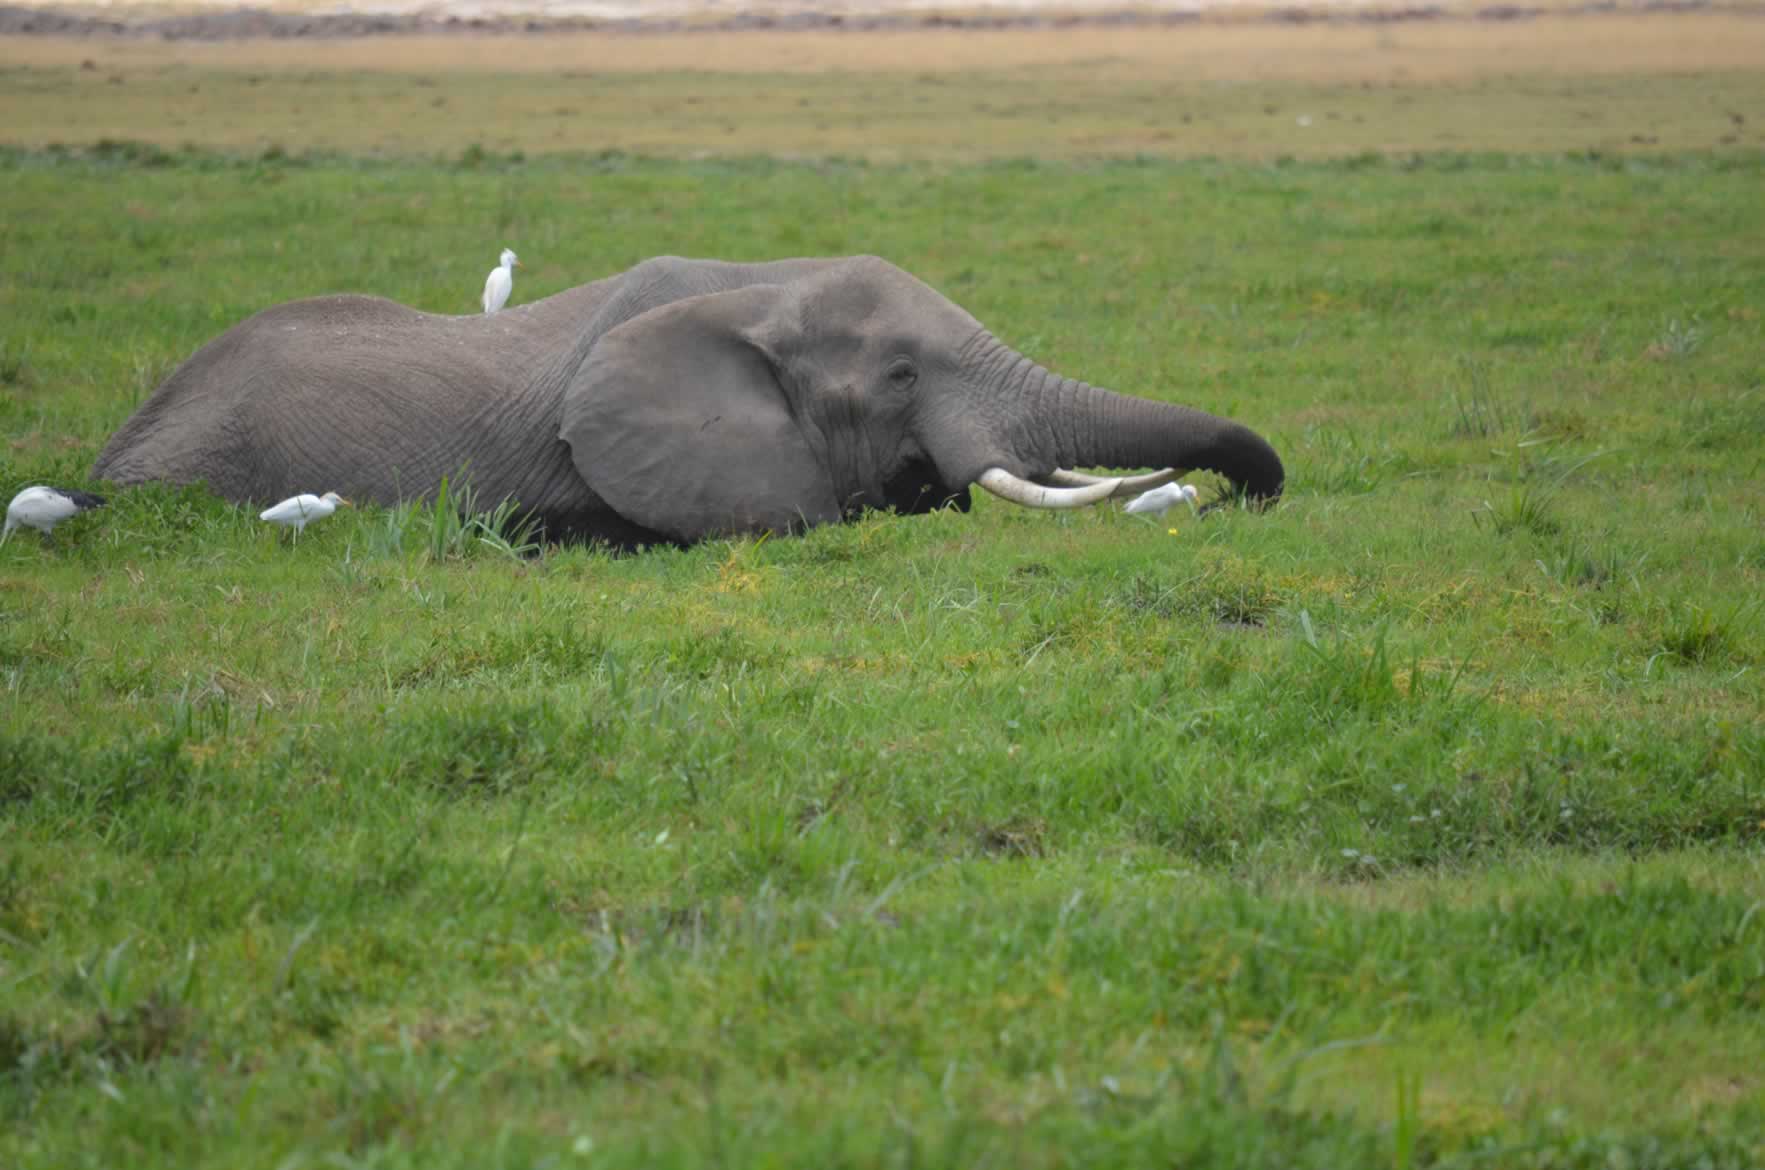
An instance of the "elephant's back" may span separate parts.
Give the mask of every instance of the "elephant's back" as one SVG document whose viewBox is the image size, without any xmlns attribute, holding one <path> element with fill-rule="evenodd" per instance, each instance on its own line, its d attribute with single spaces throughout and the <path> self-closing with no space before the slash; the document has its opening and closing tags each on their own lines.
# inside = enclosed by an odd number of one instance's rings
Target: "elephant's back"
<svg viewBox="0 0 1765 1170">
<path fill-rule="evenodd" d="M 509 354 L 540 345 L 537 324 L 432 314 L 375 295 L 337 294 L 284 303 L 255 313 L 201 348 L 173 372 L 111 438 L 93 467 L 93 477 L 121 483 L 206 481 L 223 496 L 244 502 L 273 496 L 332 451 L 372 443 L 394 458 L 411 458 L 406 448 L 424 441 L 412 423 L 442 406 L 444 416 L 463 417 L 509 387 Z"/>
<path fill-rule="evenodd" d="M 322 337 L 364 326 L 385 331 L 401 326 L 420 313 L 383 298 L 357 295 L 333 295 L 284 303 L 257 312 L 211 340 L 178 366 L 115 432 L 96 460 L 91 476 L 124 484 L 158 480 L 185 482 L 208 477 L 227 433 L 234 430 L 239 407 L 258 389 L 279 355 L 318 347 Z"/>
</svg>

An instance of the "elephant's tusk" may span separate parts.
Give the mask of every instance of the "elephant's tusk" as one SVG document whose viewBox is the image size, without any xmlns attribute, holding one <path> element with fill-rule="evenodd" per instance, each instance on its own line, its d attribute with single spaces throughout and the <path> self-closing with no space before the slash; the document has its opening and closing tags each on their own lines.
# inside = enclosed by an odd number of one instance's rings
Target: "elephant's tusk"
<svg viewBox="0 0 1765 1170">
<path fill-rule="evenodd" d="M 1117 479 L 1106 479 L 1080 487 L 1047 487 L 1033 483 L 998 467 L 987 469 L 977 480 L 981 487 L 1005 500 L 1028 507 L 1050 509 L 1063 509 L 1089 506 L 1111 497 L 1124 481 Z"/>
<path fill-rule="evenodd" d="M 1170 483 L 1188 473 L 1187 469 L 1166 468 L 1160 471 L 1137 476 L 1119 478 L 1119 486 L 1112 494 L 1112 498 L 1125 498 Z M 1089 485 L 1108 481 L 1107 477 L 1099 477 L 1057 468 L 1047 479 L 1054 485 L 1068 487 Z"/>
</svg>

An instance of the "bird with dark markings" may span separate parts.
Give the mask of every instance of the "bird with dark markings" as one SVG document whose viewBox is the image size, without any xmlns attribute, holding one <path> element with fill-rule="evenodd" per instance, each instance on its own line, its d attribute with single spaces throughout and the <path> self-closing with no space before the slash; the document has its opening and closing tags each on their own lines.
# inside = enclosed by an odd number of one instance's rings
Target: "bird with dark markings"
<svg viewBox="0 0 1765 1170">
<path fill-rule="evenodd" d="M 44 485 L 35 485 L 19 491 L 8 505 L 4 526 L 0 531 L 0 544 L 4 544 L 16 527 L 28 527 L 38 530 L 47 542 L 57 524 L 76 515 L 106 505 L 104 497 L 80 491 L 62 489 Z"/>
</svg>

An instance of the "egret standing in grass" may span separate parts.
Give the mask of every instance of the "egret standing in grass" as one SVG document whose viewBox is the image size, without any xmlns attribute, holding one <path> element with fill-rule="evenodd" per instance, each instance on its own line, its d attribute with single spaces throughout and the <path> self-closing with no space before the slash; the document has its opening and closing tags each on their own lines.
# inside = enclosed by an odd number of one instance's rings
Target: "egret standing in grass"
<svg viewBox="0 0 1765 1170">
<path fill-rule="evenodd" d="M 260 513 L 261 520 L 294 529 L 296 543 L 306 524 L 332 515 L 339 505 L 350 506 L 350 502 L 334 492 L 328 492 L 321 496 L 302 494 L 291 497 Z"/>
<path fill-rule="evenodd" d="M 8 505 L 3 529 L 0 529 L 0 544 L 4 544 L 14 529 L 21 526 L 37 529 L 48 542 L 55 525 L 81 512 L 103 506 L 105 502 L 103 497 L 79 491 L 70 491 L 42 485 L 35 485 L 19 491 Z"/>
<path fill-rule="evenodd" d="M 506 248 L 501 251 L 499 265 L 488 274 L 482 297 L 483 312 L 487 314 L 494 313 L 505 306 L 512 292 L 513 268 L 522 267 L 514 251 Z"/>
<path fill-rule="evenodd" d="M 1124 511 L 1131 514 L 1142 514 L 1162 518 L 1166 511 L 1180 502 L 1185 502 L 1193 509 L 1198 498 L 1198 490 L 1192 485 L 1171 483 L 1145 492 L 1136 497 L 1125 506 Z"/>
</svg>

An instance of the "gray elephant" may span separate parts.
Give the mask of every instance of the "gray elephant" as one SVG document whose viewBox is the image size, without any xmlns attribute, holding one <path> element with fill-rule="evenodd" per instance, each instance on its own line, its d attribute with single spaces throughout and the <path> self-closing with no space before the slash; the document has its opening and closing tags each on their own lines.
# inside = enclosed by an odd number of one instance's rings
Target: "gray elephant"
<svg viewBox="0 0 1765 1170">
<path fill-rule="evenodd" d="M 497 315 L 436 316 L 375 297 L 339 295 L 287 303 L 252 316 L 197 352 L 116 432 L 97 460 L 92 476 L 118 483 L 202 481 L 231 501 L 258 503 L 325 489 L 381 504 L 435 493 L 442 477 L 466 468 L 480 501 L 514 500 L 554 538 L 587 538 L 626 548 L 769 530 L 785 532 L 845 518 L 866 507 L 921 512 L 949 504 L 967 509 L 971 483 L 1029 507 L 1078 507 L 1152 487 L 1193 468 L 1218 472 L 1253 501 L 1273 501 L 1283 489 L 1283 464 L 1269 444 L 1245 426 L 1189 408 L 1127 397 L 1054 375 L 1001 343 L 970 314 L 904 271 L 874 256 L 740 264 L 666 257 Z M 1089 466 L 1165 468 L 1132 479 L 1096 478 L 1064 469 Z"/>
</svg>

